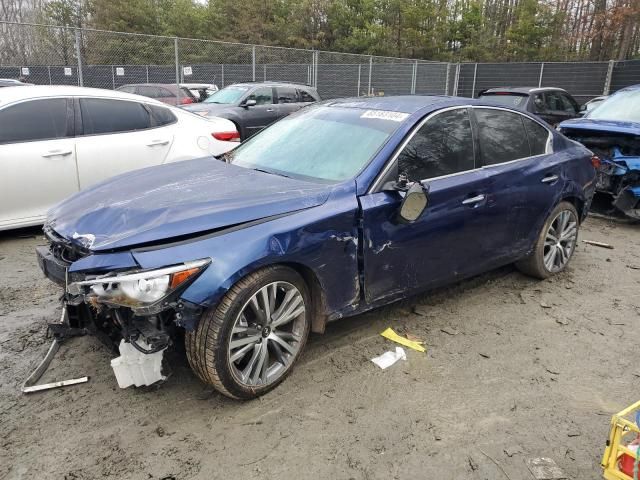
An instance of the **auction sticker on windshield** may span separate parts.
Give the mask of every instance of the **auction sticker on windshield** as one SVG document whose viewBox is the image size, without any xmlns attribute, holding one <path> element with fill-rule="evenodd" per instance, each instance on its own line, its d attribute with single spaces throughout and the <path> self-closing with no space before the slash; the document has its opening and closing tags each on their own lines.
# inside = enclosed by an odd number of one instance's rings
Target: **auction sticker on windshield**
<svg viewBox="0 0 640 480">
<path fill-rule="evenodd" d="M 401 122 L 408 118 L 410 114 L 399 112 L 388 111 L 380 110 L 366 110 L 361 116 L 361 118 L 376 119 L 388 120 L 397 122 Z"/>
</svg>

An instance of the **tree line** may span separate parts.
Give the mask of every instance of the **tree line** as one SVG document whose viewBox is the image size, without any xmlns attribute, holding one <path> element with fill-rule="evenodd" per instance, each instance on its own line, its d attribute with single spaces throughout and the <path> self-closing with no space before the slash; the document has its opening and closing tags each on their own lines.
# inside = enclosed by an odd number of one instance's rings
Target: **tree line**
<svg viewBox="0 0 640 480">
<path fill-rule="evenodd" d="M 448 61 L 554 61 L 623 59 L 640 58 L 640 0 L 207 0 L 0 0 L 0 13 L 9 21 L 32 21 L 49 24 L 169 36 L 328 50 L 344 52 Z"/>
</svg>

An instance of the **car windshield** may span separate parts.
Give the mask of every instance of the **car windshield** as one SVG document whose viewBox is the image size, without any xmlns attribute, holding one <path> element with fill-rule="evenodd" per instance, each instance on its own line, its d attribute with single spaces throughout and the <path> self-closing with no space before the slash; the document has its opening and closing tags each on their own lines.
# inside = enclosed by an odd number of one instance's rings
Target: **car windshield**
<svg viewBox="0 0 640 480">
<path fill-rule="evenodd" d="M 640 89 L 634 89 L 613 95 L 597 105 L 597 108 L 590 111 L 586 117 L 595 120 L 610 120 L 623 121 L 640 122 Z"/>
<path fill-rule="evenodd" d="M 285 176 L 304 179 L 337 182 L 353 177 L 363 169 L 396 129 L 401 125 L 408 115 L 403 113 L 339 107 L 319 106 L 307 108 L 276 123 L 245 142 L 227 155 L 229 161 L 236 165 Z"/>
<path fill-rule="evenodd" d="M 251 87 L 241 86 L 230 86 L 225 88 L 214 93 L 206 99 L 204 103 L 231 104 L 236 104 L 241 98 L 249 89 Z"/>
<path fill-rule="evenodd" d="M 501 92 L 499 93 L 486 93 L 479 96 L 479 99 L 484 100 L 503 105 L 511 107 L 515 107 L 524 108 L 528 97 L 527 95 L 509 93 L 505 92 Z"/>
</svg>

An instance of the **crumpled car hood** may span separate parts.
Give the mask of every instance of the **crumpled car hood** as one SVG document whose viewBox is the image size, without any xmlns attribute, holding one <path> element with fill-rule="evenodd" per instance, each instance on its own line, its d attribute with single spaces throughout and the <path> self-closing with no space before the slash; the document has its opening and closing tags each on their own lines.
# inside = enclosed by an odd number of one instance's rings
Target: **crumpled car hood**
<svg viewBox="0 0 640 480">
<path fill-rule="evenodd" d="M 142 169 L 114 177 L 70 197 L 49 211 L 46 227 L 51 228 L 60 235 L 92 251 L 101 251 L 165 241 L 253 221 L 272 216 L 317 206 L 325 202 L 331 190 L 331 186 L 303 181 L 261 172 L 236 166 L 211 158 L 204 158 Z"/>
<path fill-rule="evenodd" d="M 627 121 L 605 120 L 600 120 L 585 118 L 568 120 L 560 123 L 559 128 L 566 128 L 586 130 L 612 132 L 636 135 L 640 135 L 640 123 Z"/>
</svg>

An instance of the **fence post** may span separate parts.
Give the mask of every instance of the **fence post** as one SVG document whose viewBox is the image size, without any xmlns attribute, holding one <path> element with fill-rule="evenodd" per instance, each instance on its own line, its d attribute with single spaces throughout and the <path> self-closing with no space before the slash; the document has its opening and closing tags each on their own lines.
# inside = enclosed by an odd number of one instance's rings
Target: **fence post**
<svg viewBox="0 0 640 480">
<path fill-rule="evenodd" d="M 149 65 L 146 65 L 146 83 L 149 83 Z"/>
<path fill-rule="evenodd" d="M 451 62 L 447 63 L 445 81 L 445 90 L 444 94 L 447 95 L 449 95 L 449 80 L 450 74 Z"/>
<path fill-rule="evenodd" d="M 111 68 L 112 78 L 112 89 L 114 90 L 116 89 L 115 78 L 114 67 L 112 64 Z"/>
<path fill-rule="evenodd" d="M 357 88 L 357 94 L 358 98 L 360 96 L 361 80 L 361 64 L 358 64 L 358 69 Z"/>
<path fill-rule="evenodd" d="M 314 88 L 318 89 L 318 81 L 319 61 L 319 51 L 315 51 L 315 59 L 314 78 Z"/>
<path fill-rule="evenodd" d="M 174 37 L 174 44 L 175 66 L 175 80 L 177 91 L 177 103 L 180 104 L 180 90 L 179 86 L 180 80 L 180 67 L 179 58 L 178 41 L 178 37 Z"/>
<path fill-rule="evenodd" d="M 478 63 L 475 63 L 474 69 L 474 73 L 472 87 L 471 98 L 475 98 L 475 93 L 476 81 L 477 75 Z"/>
<path fill-rule="evenodd" d="M 221 64 L 221 88 L 224 88 L 225 83 L 224 82 L 224 64 Z"/>
<path fill-rule="evenodd" d="M 456 64 L 456 69 L 455 73 L 453 91 L 453 96 L 457 96 L 458 94 L 458 88 L 461 65 L 462 64 L 458 63 Z"/>
<path fill-rule="evenodd" d="M 603 95 L 609 95 L 611 87 L 611 84 L 614 66 L 615 66 L 615 62 L 614 60 L 610 60 L 608 66 L 607 74 L 606 77 L 603 91 Z"/>
<path fill-rule="evenodd" d="M 415 95 L 416 85 L 417 76 L 417 72 L 418 64 L 416 59 L 413 66 L 412 79 L 411 94 Z"/>
<path fill-rule="evenodd" d="M 372 56 L 369 56 L 369 63 L 368 82 L 368 86 L 367 95 L 371 95 L 372 85 L 372 67 L 373 63 L 372 60 Z"/>
<path fill-rule="evenodd" d="M 252 47 L 252 80 L 255 81 L 256 79 L 256 47 L 254 44 Z"/>
<path fill-rule="evenodd" d="M 48 73 L 49 85 L 52 85 L 51 71 L 51 67 L 49 66 L 46 68 L 48 69 Z"/>
<path fill-rule="evenodd" d="M 84 84 L 83 80 L 82 65 L 81 50 L 80 46 L 81 38 L 81 34 L 80 30 L 76 29 L 75 32 L 75 46 L 77 61 L 79 86 L 83 86 Z"/>
<path fill-rule="evenodd" d="M 542 87 L 542 83 L 544 71 L 544 67 L 545 63 L 543 62 L 542 61 L 541 65 L 539 77 L 538 88 Z"/>
</svg>

